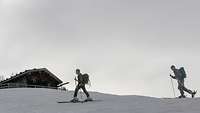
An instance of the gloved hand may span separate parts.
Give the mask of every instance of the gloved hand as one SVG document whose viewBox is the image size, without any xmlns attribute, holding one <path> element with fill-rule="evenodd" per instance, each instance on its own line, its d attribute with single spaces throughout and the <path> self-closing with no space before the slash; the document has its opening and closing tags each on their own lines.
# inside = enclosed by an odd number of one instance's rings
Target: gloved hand
<svg viewBox="0 0 200 113">
<path fill-rule="evenodd" d="M 76 77 L 73 79 L 76 81 L 78 81 Z"/>
</svg>

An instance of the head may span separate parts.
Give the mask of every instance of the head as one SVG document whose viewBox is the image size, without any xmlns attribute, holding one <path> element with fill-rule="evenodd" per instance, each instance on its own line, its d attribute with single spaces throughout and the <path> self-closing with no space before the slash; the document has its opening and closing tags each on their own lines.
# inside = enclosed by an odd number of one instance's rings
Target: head
<svg viewBox="0 0 200 113">
<path fill-rule="evenodd" d="M 80 74 L 80 69 L 76 69 L 76 74 Z"/>
<path fill-rule="evenodd" d="M 171 70 L 175 70 L 176 68 L 173 64 L 171 67 Z"/>
</svg>

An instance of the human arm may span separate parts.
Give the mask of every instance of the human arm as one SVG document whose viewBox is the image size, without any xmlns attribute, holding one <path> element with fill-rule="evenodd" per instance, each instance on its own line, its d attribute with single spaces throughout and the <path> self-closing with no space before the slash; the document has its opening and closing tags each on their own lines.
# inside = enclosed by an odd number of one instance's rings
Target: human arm
<svg viewBox="0 0 200 113">
<path fill-rule="evenodd" d="M 174 79 L 176 79 L 176 77 L 171 75 L 170 73 L 170 77 Z"/>
</svg>

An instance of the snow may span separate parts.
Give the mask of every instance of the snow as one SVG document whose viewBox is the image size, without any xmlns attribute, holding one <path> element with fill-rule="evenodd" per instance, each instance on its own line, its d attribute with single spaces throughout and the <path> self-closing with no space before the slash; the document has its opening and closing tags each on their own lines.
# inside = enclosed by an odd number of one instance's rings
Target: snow
<svg viewBox="0 0 200 113">
<path fill-rule="evenodd" d="M 95 92 L 89 92 L 94 99 L 102 101 L 99 101 L 83 103 L 56 103 L 59 101 L 64 101 L 72 99 L 73 92 L 67 91 L 63 91 L 51 89 L 29 88 L 14 88 L 12 89 L 0 89 L 0 113 L 200 113 L 200 98 L 196 98 L 192 99 L 191 98 L 179 99 L 170 99 L 158 98 L 139 96 L 129 95 L 131 96 L 124 96 L 104 94 Z M 84 99 L 86 97 L 79 94 L 79 98 Z"/>
</svg>

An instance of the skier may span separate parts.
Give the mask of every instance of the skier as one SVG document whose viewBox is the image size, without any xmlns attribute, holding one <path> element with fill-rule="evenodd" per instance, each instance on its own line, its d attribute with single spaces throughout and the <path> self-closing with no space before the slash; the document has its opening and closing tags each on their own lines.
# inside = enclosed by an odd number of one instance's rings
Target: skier
<svg viewBox="0 0 200 113">
<path fill-rule="evenodd" d="M 172 76 L 170 73 L 170 77 L 172 77 L 172 78 L 177 80 L 178 84 L 178 88 L 180 92 L 181 96 L 180 94 L 179 98 L 183 98 L 187 97 L 184 95 L 184 91 L 190 94 L 191 94 L 191 95 L 193 99 L 196 93 L 196 91 L 192 91 L 188 89 L 184 86 L 184 78 L 186 78 L 186 74 L 183 67 L 179 69 L 178 69 L 173 65 L 172 64 L 171 69 L 174 73 L 175 76 Z"/>
<path fill-rule="evenodd" d="M 85 94 L 86 94 L 87 98 L 85 101 L 92 101 L 92 99 L 89 94 L 85 87 L 85 84 L 87 84 L 89 80 L 89 78 L 88 74 L 82 74 L 80 71 L 80 69 L 76 69 L 76 73 L 78 76 L 77 75 L 78 79 L 77 81 L 76 77 L 74 80 L 79 82 L 78 83 L 75 89 L 74 96 L 74 98 L 70 101 L 73 102 L 77 102 L 80 100 L 77 98 L 77 94 L 80 88 L 81 89 L 82 89 Z"/>
</svg>

